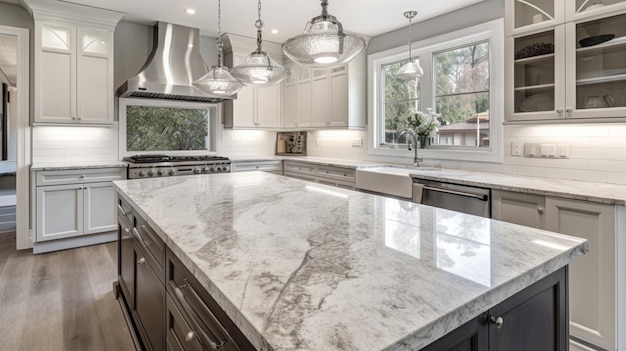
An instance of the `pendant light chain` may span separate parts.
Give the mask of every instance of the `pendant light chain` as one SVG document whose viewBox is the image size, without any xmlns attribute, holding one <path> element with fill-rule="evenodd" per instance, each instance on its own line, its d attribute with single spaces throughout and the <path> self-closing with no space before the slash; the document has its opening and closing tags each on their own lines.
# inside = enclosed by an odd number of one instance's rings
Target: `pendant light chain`
<svg viewBox="0 0 626 351">
<path fill-rule="evenodd" d="M 218 0 L 218 24 L 217 28 L 218 30 L 218 34 L 216 44 L 218 51 L 218 66 L 222 67 L 223 61 L 223 44 L 221 40 L 221 0 Z"/>
<path fill-rule="evenodd" d="M 262 20 L 261 19 L 261 0 L 259 0 L 258 3 L 258 19 L 255 23 L 255 27 L 257 28 L 257 49 L 258 51 L 262 51 L 262 29 L 264 24 Z"/>
</svg>

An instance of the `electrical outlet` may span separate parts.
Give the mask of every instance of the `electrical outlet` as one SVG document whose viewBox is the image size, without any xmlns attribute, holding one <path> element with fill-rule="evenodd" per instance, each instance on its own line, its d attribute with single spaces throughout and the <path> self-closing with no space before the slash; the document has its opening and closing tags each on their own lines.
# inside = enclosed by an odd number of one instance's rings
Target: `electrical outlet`
<svg viewBox="0 0 626 351">
<path fill-rule="evenodd" d="M 352 147 L 361 147 L 363 146 L 363 142 L 362 138 L 354 138 L 352 142 Z"/>
<path fill-rule="evenodd" d="M 570 148 L 569 144 L 561 144 L 559 145 L 558 146 L 558 157 L 563 158 L 569 158 Z"/>
<path fill-rule="evenodd" d="M 524 144 L 520 142 L 512 142 L 511 145 L 511 155 L 514 156 L 523 156 L 523 150 Z"/>
</svg>

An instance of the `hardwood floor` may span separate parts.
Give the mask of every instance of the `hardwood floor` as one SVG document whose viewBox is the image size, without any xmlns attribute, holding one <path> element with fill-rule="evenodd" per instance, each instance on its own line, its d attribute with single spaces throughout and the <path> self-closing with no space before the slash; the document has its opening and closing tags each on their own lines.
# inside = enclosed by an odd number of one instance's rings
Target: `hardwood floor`
<svg viewBox="0 0 626 351">
<path fill-rule="evenodd" d="M 116 243 L 111 243 L 38 255 L 33 255 L 29 250 L 15 251 L 15 233 L 0 233 L 0 350 L 71 350 L 90 351 L 109 350 L 122 351 L 135 349 L 120 307 L 113 293 L 112 284 L 116 279 L 117 251 Z"/>
</svg>

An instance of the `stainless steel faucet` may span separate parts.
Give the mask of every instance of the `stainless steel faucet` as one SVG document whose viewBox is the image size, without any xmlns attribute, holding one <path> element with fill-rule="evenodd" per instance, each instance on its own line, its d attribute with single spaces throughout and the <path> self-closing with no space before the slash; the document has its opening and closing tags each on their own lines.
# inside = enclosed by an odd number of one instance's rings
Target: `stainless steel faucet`
<svg viewBox="0 0 626 351">
<path fill-rule="evenodd" d="M 424 161 L 423 160 L 422 158 L 418 156 L 417 152 L 419 143 L 419 140 L 417 135 L 414 130 L 409 129 L 402 131 L 399 135 L 398 139 L 399 139 L 405 134 L 407 134 L 411 136 L 413 140 L 414 148 L 414 152 L 415 152 L 413 160 L 413 166 L 415 167 L 419 167 L 420 163 Z M 409 141 L 408 150 L 411 151 L 411 145 Z"/>
</svg>

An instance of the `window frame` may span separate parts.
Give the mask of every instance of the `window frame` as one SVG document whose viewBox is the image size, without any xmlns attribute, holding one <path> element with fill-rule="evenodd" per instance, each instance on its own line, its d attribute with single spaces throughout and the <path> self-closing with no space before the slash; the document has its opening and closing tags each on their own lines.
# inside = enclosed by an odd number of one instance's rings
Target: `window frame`
<svg viewBox="0 0 626 351">
<path fill-rule="evenodd" d="M 218 154 L 221 143 L 221 139 L 223 127 L 221 123 L 222 115 L 222 109 L 221 104 L 205 103 L 184 101 L 153 99 L 129 98 L 119 98 L 118 115 L 119 119 L 118 124 L 118 152 L 120 159 L 128 156 L 137 155 L 164 154 L 175 156 L 206 155 L 214 155 Z M 182 150 L 176 151 L 172 150 L 152 151 L 127 151 L 127 106 L 165 107 L 174 108 L 209 110 L 209 120 L 207 124 L 209 140 L 208 143 L 209 150 Z"/>
<path fill-rule="evenodd" d="M 504 80 L 505 73 L 504 64 L 504 22 L 502 18 L 413 43 L 412 56 L 418 58 L 425 74 L 421 79 L 420 101 L 422 113 L 428 108 L 432 108 L 435 112 L 436 98 L 434 55 L 441 52 L 485 41 L 489 41 L 489 60 L 490 122 L 490 147 L 436 146 L 432 148 L 418 150 L 418 154 L 425 158 L 448 160 L 477 161 L 497 163 L 503 163 L 503 132 L 505 87 Z M 403 148 L 392 148 L 380 145 L 381 139 L 384 143 L 384 122 L 380 117 L 384 115 L 384 95 L 383 66 L 396 62 L 408 60 L 408 54 L 407 45 L 368 55 L 368 131 L 369 136 L 368 153 L 372 155 L 412 158 L 414 153 Z"/>
</svg>

